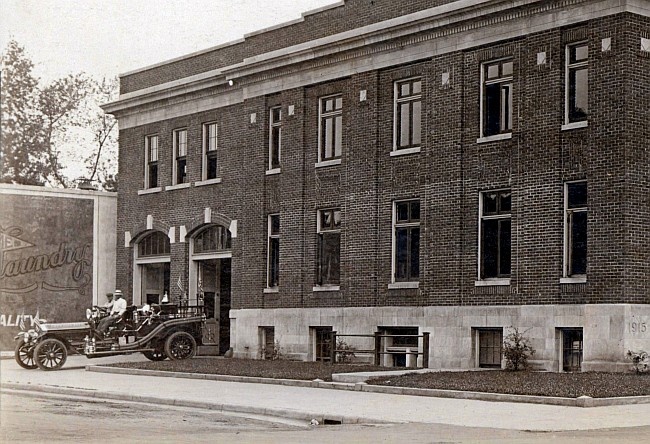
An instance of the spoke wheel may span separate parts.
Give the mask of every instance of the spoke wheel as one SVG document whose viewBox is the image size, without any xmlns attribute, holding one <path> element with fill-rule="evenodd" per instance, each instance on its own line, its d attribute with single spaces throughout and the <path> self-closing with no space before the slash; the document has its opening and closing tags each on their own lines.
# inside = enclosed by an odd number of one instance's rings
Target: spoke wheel
<svg viewBox="0 0 650 444">
<path fill-rule="evenodd" d="M 34 350 L 34 358 L 38 367 L 43 370 L 47 371 L 60 369 L 66 361 L 67 357 L 67 350 L 64 343 L 57 339 L 50 338 L 44 340 L 37 345 Z"/>
<path fill-rule="evenodd" d="M 33 343 L 26 343 L 22 338 L 16 346 L 15 351 L 15 360 L 22 368 L 30 370 L 38 368 L 34 358 L 34 349 L 35 347 Z"/>
<path fill-rule="evenodd" d="M 148 359 L 152 361 L 162 361 L 168 358 L 164 351 L 154 350 L 156 351 L 148 352 L 143 352 L 143 355 Z"/>
<path fill-rule="evenodd" d="M 196 354 L 196 342 L 192 335 L 186 332 L 179 331 L 174 333 L 167 338 L 165 345 L 165 353 L 170 360 L 181 360 L 191 358 Z"/>
</svg>

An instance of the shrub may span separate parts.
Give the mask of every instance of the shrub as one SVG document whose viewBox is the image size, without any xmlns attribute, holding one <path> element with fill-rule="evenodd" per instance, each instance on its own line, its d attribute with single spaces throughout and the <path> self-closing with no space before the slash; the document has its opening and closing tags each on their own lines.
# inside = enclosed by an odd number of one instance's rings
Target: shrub
<svg viewBox="0 0 650 444">
<path fill-rule="evenodd" d="M 271 360 L 275 360 L 284 359 L 285 357 L 281 350 L 280 342 L 276 340 L 272 349 L 267 351 L 266 347 L 262 346 L 260 350 L 260 355 L 261 359 Z"/>
<path fill-rule="evenodd" d="M 343 340 L 338 339 L 336 345 L 336 363 L 350 363 L 355 356 L 355 352 L 356 348 L 352 347 Z"/>
<path fill-rule="evenodd" d="M 528 360 L 535 352 L 534 348 L 530 345 L 530 339 L 524 335 L 526 332 L 521 332 L 516 328 L 511 327 L 512 331 L 505 337 L 503 344 L 503 355 L 506 361 L 506 368 L 515 371 L 528 368 Z"/>
<path fill-rule="evenodd" d="M 650 371 L 650 357 L 648 353 L 642 350 L 636 351 L 628 350 L 626 354 L 626 358 L 632 361 L 632 369 L 637 373 L 644 373 Z"/>
</svg>

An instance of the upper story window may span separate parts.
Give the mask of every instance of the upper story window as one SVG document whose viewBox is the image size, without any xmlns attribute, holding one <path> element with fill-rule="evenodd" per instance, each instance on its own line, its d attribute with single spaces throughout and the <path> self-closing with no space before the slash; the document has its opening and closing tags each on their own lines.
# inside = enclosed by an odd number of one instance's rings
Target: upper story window
<svg viewBox="0 0 650 444">
<path fill-rule="evenodd" d="M 268 215 L 268 238 L 267 261 L 267 288 L 275 288 L 279 286 L 279 269 L 280 237 L 280 215 L 278 214 Z"/>
<path fill-rule="evenodd" d="M 587 41 L 575 44 L 567 45 L 566 50 L 566 76 L 565 83 L 566 87 L 565 110 L 565 124 L 581 122 L 586 122 L 588 117 L 588 46 Z"/>
<path fill-rule="evenodd" d="M 173 151 L 173 185 L 186 183 L 188 181 L 187 172 L 187 130 L 185 129 L 174 130 L 173 137 L 174 142 Z"/>
<path fill-rule="evenodd" d="M 217 152 L 217 129 L 218 131 L 217 123 L 208 123 L 203 125 L 203 167 L 202 176 L 203 180 L 215 179 L 218 177 Z"/>
<path fill-rule="evenodd" d="M 341 212 L 339 208 L 318 211 L 318 242 L 317 285 L 322 286 L 332 286 L 339 285 L 340 281 L 340 241 L 341 219 Z"/>
<path fill-rule="evenodd" d="M 485 192 L 480 195 L 480 250 L 479 273 L 480 279 L 486 279 L 509 278 L 511 273 L 511 190 L 506 190 Z"/>
<path fill-rule="evenodd" d="M 393 282 L 417 282 L 419 279 L 419 254 L 420 232 L 420 200 L 409 200 L 407 201 L 399 201 L 394 203 L 394 219 L 393 271 Z"/>
<path fill-rule="evenodd" d="M 342 105 L 343 99 L 341 94 L 321 98 L 319 102 L 319 162 L 331 160 L 340 159 L 342 152 L 342 136 L 343 132 L 342 121 Z"/>
<path fill-rule="evenodd" d="M 587 182 L 583 181 L 579 182 L 565 183 L 565 246 L 564 269 L 564 277 L 568 277 L 585 276 L 587 272 L 587 217 L 588 213 L 587 202 Z"/>
<path fill-rule="evenodd" d="M 281 148 L 282 126 L 282 110 L 280 106 L 270 108 L 269 129 L 269 160 L 268 169 L 272 170 L 280 168 Z"/>
<path fill-rule="evenodd" d="M 421 78 L 414 78 L 395 82 L 394 87 L 394 145 L 393 150 L 397 150 L 420 147 L 421 143 L 421 125 L 422 103 L 422 82 Z"/>
<path fill-rule="evenodd" d="M 195 254 L 221 252 L 226 251 L 230 251 L 231 247 L 231 236 L 230 232 L 227 228 L 220 225 L 216 225 L 206 228 L 193 238 L 193 253 Z"/>
<path fill-rule="evenodd" d="M 159 145 L 159 136 L 155 135 L 145 137 L 145 188 L 154 188 L 158 187 L 158 167 Z"/>
<path fill-rule="evenodd" d="M 512 132 L 513 114 L 513 60 L 504 60 L 489 62 L 482 65 L 481 114 L 481 137 L 488 137 Z"/>
<path fill-rule="evenodd" d="M 170 255 L 170 241 L 168 236 L 164 233 L 158 231 L 154 231 L 139 242 L 138 243 L 138 258 L 165 256 Z"/>
</svg>

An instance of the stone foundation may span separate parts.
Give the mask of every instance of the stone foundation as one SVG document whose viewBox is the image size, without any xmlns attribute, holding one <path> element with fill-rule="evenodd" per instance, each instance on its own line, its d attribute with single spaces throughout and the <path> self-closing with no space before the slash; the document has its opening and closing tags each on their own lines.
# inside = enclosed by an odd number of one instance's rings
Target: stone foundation
<svg viewBox="0 0 650 444">
<path fill-rule="evenodd" d="M 231 345 L 237 358 L 259 358 L 262 341 L 259 327 L 274 327 L 275 340 L 283 357 L 302 360 L 315 360 L 315 335 L 309 327 L 330 327 L 340 335 L 351 334 L 373 334 L 380 327 L 418 327 L 419 334 L 430 332 L 428 368 L 440 369 L 469 369 L 478 367 L 478 328 L 502 328 L 504 338 L 513 326 L 525 332 L 536 352 L 531 362 L 534 368 L 550 371 L 560 371 L 562 367 L 563 329 L 569 328 L 582 329 L 583 337 L 582 371 L 625 371 L 630 369 L 630 362 L 625 360 L 627 350 L 650 350 L 650 305 L 616 304 L 594 305 L 544 305 L 447 307 L 441 306 L 419 307 L 390 307 L 259 309 L 231 310 Z M 341 337 L 350 345 L 358 349 L 374 349 L 374 338 Z M 374 357 L 369 354 L 357 354 L 355 360 L 371 362 Z M 417 358 L 418 365 L 422 365 L 422 355 Z M 419 338 L 420 349 L 423 343 Z"/>
</svg>

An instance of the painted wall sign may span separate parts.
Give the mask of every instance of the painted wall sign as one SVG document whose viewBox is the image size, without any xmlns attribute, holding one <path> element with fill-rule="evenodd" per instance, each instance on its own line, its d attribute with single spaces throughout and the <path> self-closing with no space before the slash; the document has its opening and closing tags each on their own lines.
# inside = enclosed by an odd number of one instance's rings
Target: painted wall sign
<svg viewBox="0 0 650 444">
<path fill-rule="evenodd" d="M 85 309 L 92 304 L 93 272 L 93 223 L 94 205 L 93 200 L 52 196 L 20 195 L 1 194 L 0 199 L 0 308 L 0 348 L 13 349 L 13 337 L 23 324 L 30 329 L 34 316 L 39 316 L 53 322 L 71 322 L 83 319 Z"/>
</svg>

